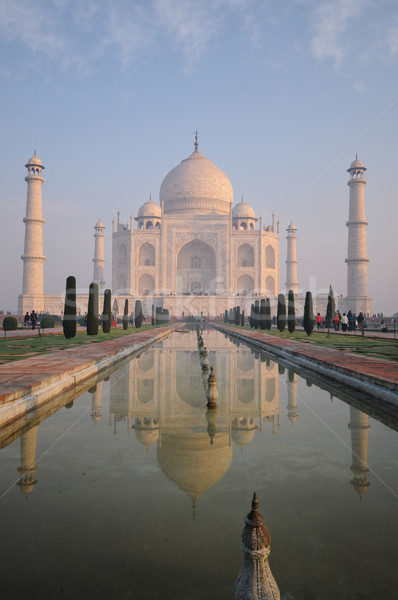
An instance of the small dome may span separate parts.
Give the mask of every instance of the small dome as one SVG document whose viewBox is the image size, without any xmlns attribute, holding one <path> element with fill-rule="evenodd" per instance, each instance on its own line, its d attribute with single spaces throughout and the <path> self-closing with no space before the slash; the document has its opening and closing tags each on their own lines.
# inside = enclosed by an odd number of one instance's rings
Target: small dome
<svg viewBox="0 0 398 600">
<path fill-rule="evenodd" d="M 297 229 L 295 225 L 294 226 L 293 222 L 291 222 L 287 229 L 287 231 L 297 231 Z"/>
<path fill-rule="evenodd" d="M 160 205 L 156 204 L 151 198 L 141 206 L 138 212 L 138 218 L 149 217 L 153 217 L 160 218 L 161 216 L 161 210 Z"/>
<path fill-rule="evenodd" d="M 105 228 L 102 222 L 100 220 L 96 223 L 95 228 L 103 228 L 103 229 Z"/>
<path fill-rule="evenodd" d="M 350 168 L 346 171 L 350 172 L 352 170 L 360 168 L 361 169 L 366 170 L 363 163 L 359 160 L 357 155 L 356 154 L 356 159 L 351 163 Z"/>
<path fill-rule="evenodd" d="M 243 201 L 243 197 L 241 201 L 241 202 L 237 204 L 233 207 L 232 213 L 232 217 L 235 218 L 247 218 L 254 219 L 255 215 L 254 211 L 250 205 Z"/>
<path fill-rule="evenodd" d="M 42 164 L 42 161 L 37 157 L 36 152 L 34 154 L 29 160 L 25 166 L 31 165 L 32 166 L 40 166 L 44 168 Z"/>
</svg>

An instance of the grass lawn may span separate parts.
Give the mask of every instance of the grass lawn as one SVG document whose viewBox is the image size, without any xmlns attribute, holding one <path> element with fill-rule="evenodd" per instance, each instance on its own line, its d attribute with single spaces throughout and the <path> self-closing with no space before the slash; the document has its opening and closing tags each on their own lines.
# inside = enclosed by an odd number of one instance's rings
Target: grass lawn
<svg viewBox="0 0 398 600">
<path fill-rule="evenodd" d="M 100 328 L 98 336 L 88 336 L 85 331 L 78 331 L 75 337 L 70 339 L 65 339 L 61 327 L 59 333 L 50 333 L 39 335 L 15 338 L 0 338 L 0 364 L 3 363 L 18 360 L 39 354 L 43 354 L 85 344 L 98 343 L 155 328 L 150 325 L 144 325 L 140 328 L 130 327 L 125 331 L 122 327 L 112 328 L 109 334 L 104 334 Z M 12 336 L 12 331 L 7 334 Z"/>
<path fill-rule="evenodd" d="M 329 336 L 324 332 L 313 331 L 309 337 L 305 331 L 298 330 L 290 334 L 287 329 L 281 334 L 277 328 L 273 328 L 269 331 L 263 331 L 263 333 L 283 338 L 295 340 L 306 343 L 318 345 L 339 350 L 348 350 L 352 352 L 383 359 L 398 361 L 398 340 L 394 340 L 389 338 L 374 337 L 374 338 L 367 337 L 367 333 L 363 338 L 359 333 L 355 336 L 351 335 L 337 334 L 330 332 Z M 230 327 L 235 327 L 239 329 L 251 330 L 250 326 L 247 325 L 243 328 L 232 325 L 227 325 Z M 256 331 L 262 332 L 260 329 Z"/>
</svg>

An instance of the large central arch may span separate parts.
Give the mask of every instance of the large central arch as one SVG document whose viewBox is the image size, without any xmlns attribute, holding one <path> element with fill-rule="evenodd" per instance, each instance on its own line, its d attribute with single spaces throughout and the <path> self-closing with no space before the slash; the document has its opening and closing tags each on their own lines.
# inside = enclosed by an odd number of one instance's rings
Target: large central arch
<svg viewBox="0 0 398 600">
<path fill-rule="evenodd" d="M 214 293 L 215 289 L 216 275 L 216 256 L 212 247 L 208 244 L 200 240 L 192 240 L 181 248 L 177 257 L 177 293 L 184 294 L 203 294 Z"/>
</svg>

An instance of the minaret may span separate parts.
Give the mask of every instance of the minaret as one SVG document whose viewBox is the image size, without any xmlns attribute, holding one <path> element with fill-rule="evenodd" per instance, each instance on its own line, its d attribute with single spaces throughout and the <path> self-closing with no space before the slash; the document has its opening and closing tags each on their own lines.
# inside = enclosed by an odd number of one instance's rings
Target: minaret
<svg viewBox="0 0 398 600">
<path fill-rule="evenodd" d="M 350 409 L 350 422 L 348 426 L 351 431 L 351 438 L 352 460 L 351 470 L 353 474 L 353 478 L 351 482 L 355 490 L 360 496 L 367 491 L 367 489 L 370 484 L 367 479 L 367 475 L 369 471 L 367 464 L 368 436 L 368 432 L 370 428 L 368 421 L 368 415 L 351 406 Z"/>
<path fill-rule="evenodd" d="M 367 267 L 369 260 L 367 256 L 366 241 L 366 229 L 368 222 L 365 217 L 365 209 L 364 190 L 366 183 L 364 176 L 366 169 L 361 161 L 356 158 L 347 171 L 350 175 L 350 179 L 347 183 L 350 189 L 349 200 L 349 218 L 346 224 L 348 228 L 348 255 L 345 261 L 347 264 L 347 296 L 343 300 L 343 308 L 347 313 L 348 309 L 357 314 L 361 311 L 365 314 L 372 314 L 372 303 L 371 299 L 368 295 L 368 288 Z"/>
<path fill-rule="evenodd" d="M 273 576 L 269 565 L 268 558 L 270 554 L 270 547 L 271 537 L 269 532 L 266 528 L 262 517 L 258 510 L 258 501 L 256 493 L 253 496 L 251 512 L 245 517 L 245 526 L 242 533 L 242 538 L 241 549 L 243 553 L 243 563 L 237 579 L 235 583 L 235 600 L 280 600 L 280 593 L 277 584 Z"/>
<path fill-rule="evenodd" d="M 26 215 L 23 220 L 25 224 L 25 232 L 24 253 L 21 257 L 23 261 L 23 281 L 22 294 L 18 299 L 18 310 L 19 314 L 23 314 L 34 309 L 37 313 L 44 311 L 44 285 L 43 276 L 45 256 L 43 254 L 43 225 L 45 221 L 42 217 L 42 185 L 44 181 L 42 174 L 44 167 L 41 161 L 36 155 L 36 150 L 25 166 L 28 170 L 28 174 L 25 178 L 27 185 Z"/>
<path fill-rule="evenodd" d="M 105 227 L 99 219 L 94 228 L 95 232 L 94 236 L 95 240 L 94 256 L 93 260 L 94 264 L 93 277 L 93 282 L 98 284 L 100 290 L 104 289 L 105 285 L 104 276 L 104 268 L 105 264 L 104 251 L 104 240 L 105 236 L 104 231 Z"/>
<path fill-rule="evenodd" d="M 287 240 L 286 281 L 285 285 L 287 294 L 291 289 L 295 295 L 298 293 L 297 266 L 298 263 L 296 253 L 296 244 L 297 236 L 296 234 L 297 230 L 292 221 L 287 229 Z"/>
</svg>

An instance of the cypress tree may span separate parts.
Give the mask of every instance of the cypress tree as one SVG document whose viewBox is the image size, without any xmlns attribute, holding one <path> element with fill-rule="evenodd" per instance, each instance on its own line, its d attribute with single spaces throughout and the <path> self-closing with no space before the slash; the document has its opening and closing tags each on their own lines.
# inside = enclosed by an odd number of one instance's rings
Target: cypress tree
<svg viewBox="0 0 398 600">
<path fill-rule="evenodd" d="M 289 290 L 288 295 L 288 329 L 291 334 L 295 331 L 296 322 L 295 315 L 294 294 L 292 290 Z"/>
<path fill-rule="evenodd" d="M 235 325 L 239 326 L 240 325 L 241 315 L 240 311 L 240 307 L 239 304 L 236 308 L 235 315 Z"/>
<path fill-rule="evenodd" d="M 260 321 L 259 325 L 261 330 L 265 330 L 266 328 L 266 303 L 265 299 L 261 299 L 260 304 L 260 314 L 259 321 Z"/>
<path fill-rule="evenodd" d="M 328 296 L 328 300 L 326 314 L 326 324 L 328 331 L 328 337 L 330 333 L 330 325 L 335 314 L 335 301 L 332 287 L 330 284 Z"/>
<path fill-rule="evenodd" d="M 98 283 L 91 283 L 89 287 L 89 298 L 88 302 L 87 323 L 87 335 L 98 335 L 99 321 L 98 316 L 99 310 L 98 287 Z"/>
<path fill-rule="evenodd" d="M 277 315 L 277 325 L 279 332 L 283 332 L 286 326 L 286 304 L 285 295 L 283 294 L 279 294 L 278 296 Z"/>
<path fill-rule="evenodd" d="M 254 326 L 254 304 L 251 304 L 251 310 L 249 320 L 250 327 L 253 328 Z"/>
<path fill-rule="evenodd" d="M 265 303 L 265 329 L 269 331 L 271 330 L 272 323 L 271 314 L 271 307 L 270 300 L 267 296 Z"/>
<path fill-rule="evenodd" d="M 254 327 L 257 329 L 259 329 L 260 323 L 260 308 L 259 301 L 257 300 L 255 301 L 254 310 Z"/>
<path fill-rule="evenodd" d="M 152 326 L 156 325 L 155 310 L 154 304 L 153 306 L 152 304 L 151 317 L 151 324 Z"/>
<path fill-rule="evenodd" d="M 122 323 L 123 321 L 123 329 L 126 330 L 127 330 L 128 326 L 128 299 L 125 299 L 124 310 L 123 318 Z"/>
<path fill-rule="evenodd" d="M 143 320 L 142 306 L 141 301 L 137 299 L 135 302 L 135 327 L 140 328 L 142 324 Z"/>
<path fill-rule="evenodd" d="M 313 322 L 313 305 L 312 294 L 309 290 L 306 294 L 304 310 L 304 319 L 303 323 L 304 329 L 309 336 L 313 330 L 314 323 Z"/>
<path fill-rule="evenodd" d="M 109 333 L 111 329 L 112 320 L 111 303 L 111 290 L 107 288 L 104 292 L 103 314 L 102 315 L 102 327 L 104 333 Z"/>
<path fill-rule="evenodd" d="M 245 312 L 246 311 L 242 310 L 241 317 L 241 324 L 240 322 L 241 327 L 244 327 L 245 325 Z"/>
<path fill-rule="evenodd" d="M 224 323 L 227 324 L 228 322 L 228 312 L 226 309 L 224 312 Z"/>
<path fill-rule="evenodd" d="M 76 280 L 74 276 L 69 276 L 66 280 L 65 304 L 64 307 L 63 330 L 64 335 L 66 339 L 74 338 L 76 334 Z"/>
</svg>

